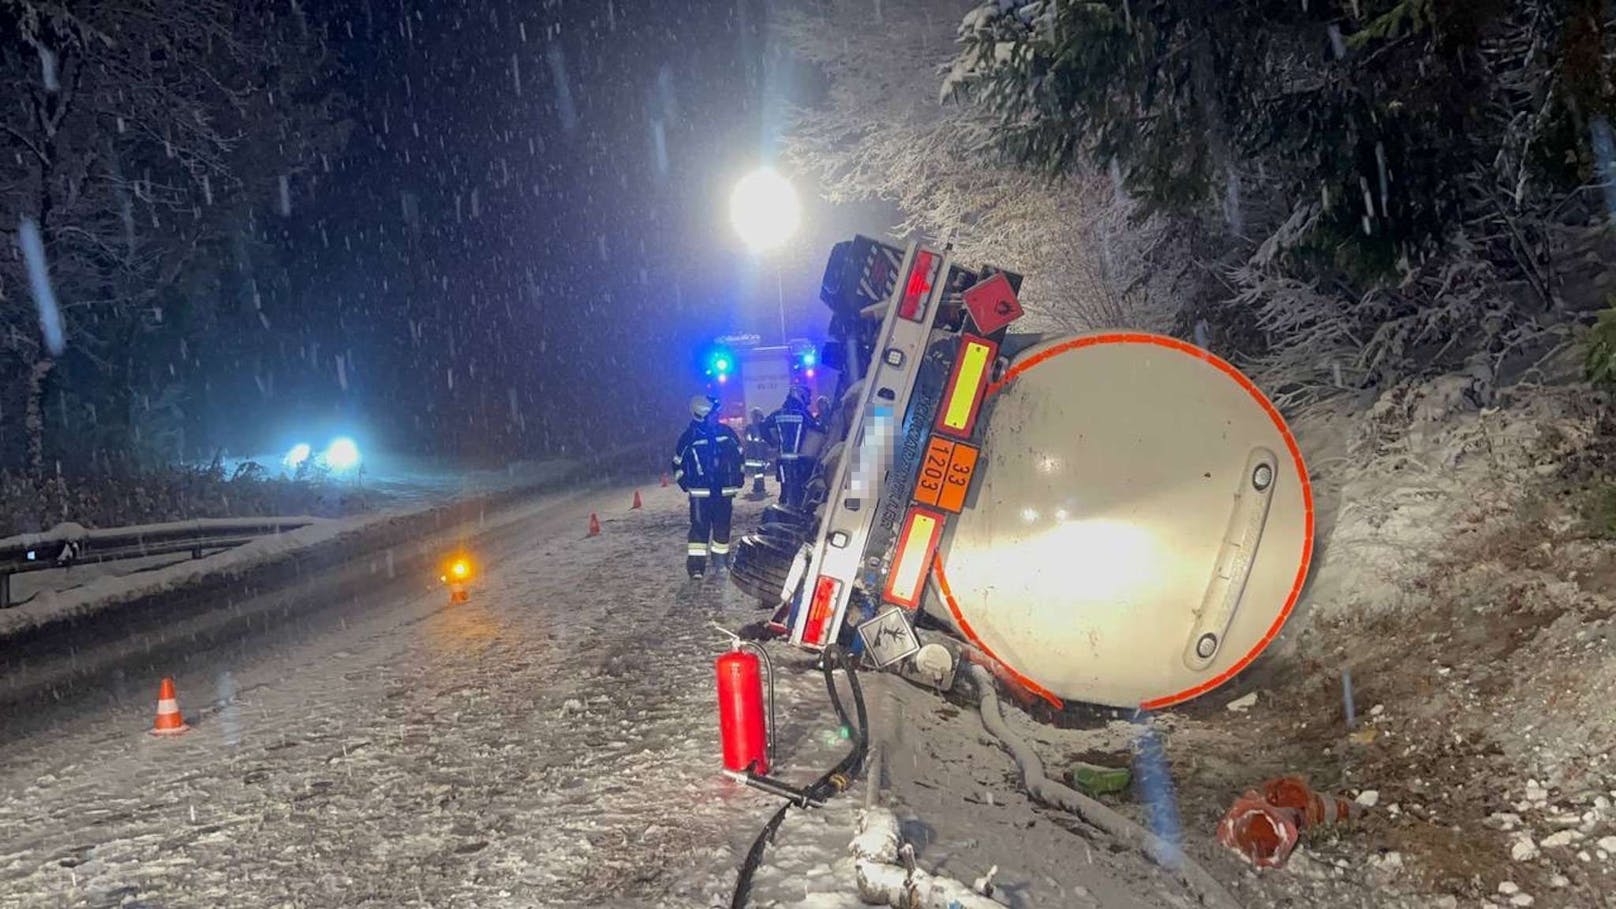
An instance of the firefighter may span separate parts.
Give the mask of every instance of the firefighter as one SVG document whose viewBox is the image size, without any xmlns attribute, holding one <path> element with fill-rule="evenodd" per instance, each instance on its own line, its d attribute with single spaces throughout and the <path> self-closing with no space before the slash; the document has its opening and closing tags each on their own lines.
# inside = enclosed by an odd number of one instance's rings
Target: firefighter
<svg viewBox="0 0 1616 909">
<path fill-rule="evenodd" d="M 805 488 L 813 468 L 813 459 L 808 450 L 811 434 L 823 434 L 808 408 L 809 390 L 802 385 L 793 385 L 781 407 L 767 418 L 764 425 L 769 440 L 777 450 L 781 485 L 780 503 L 793 507 L 802 507 Z"/>
<path fill-rule="evenodd" d="M 697 395 L 690 400 L 691 422 L 679 438 L 672 464 L 676 483 L 689 495 L 690 517 L 687 552 L 687 572 L 692 579 L 701 579 L 705 573 L 710 552 L 715 573 L 726 570 L 730 541 L 733 498 L 743 487 L 742 452 L 740 441 L 733 430 L 717 421 L 718 400 L 707 395 Z"/>
<path fill-rule="evenodd" d="M 752 486 L 751 493 L 754 498 L 762 498 L 765 494 L 764 475 L 769 459 L 769 444 L 764 426 L 765 416 L 761 408 L 753 407 L 749 413 L 749 418 L 745 427 L 744 448 L 746 472 L 752 477 Z"/>
</svg>

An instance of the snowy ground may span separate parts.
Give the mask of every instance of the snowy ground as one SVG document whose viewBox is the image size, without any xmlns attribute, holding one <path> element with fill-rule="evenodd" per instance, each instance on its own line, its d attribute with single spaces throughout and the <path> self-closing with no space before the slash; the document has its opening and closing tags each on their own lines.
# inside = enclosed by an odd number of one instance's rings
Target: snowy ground
<svg viewBox="0 0 1616 909">
<path fill-rule="evenodd" d="M 647 488 L 647 510 L 627 511 L 628 489 L 553 499 L 482 528 L 473 545 L 485 567 L 468 603 L 452 606 L 431 577 L 376 576 L 370 591 L 276 622 L 277 610 L 242 638 L 208 644 L 163 668 L 134 660 L 60 695 L 4 714 L 0 731 L 0 906 L 357 906 L 709 905 L 727 896 L 737 856 L 774 803 L 718 777 L 711 660 L 721 642 L 707 622 L 753 618 L 737 592 L 716 580 L 682 596 L 684 507 L 676 489 Z M 816 770 L 830 763 L 836 750 L 797 722 L 828 714 L 815 677 L 783 686 L 783 701 L 809 691 L 815 701 L 785 728 L 784 747 Z M 162 671 L 173 672 L 192 732 L 178 740 L 149 737 L 156 685 Z M 602 514 L 603 536 L 584 539 L 587 514 Z M 320 596 L 317 579 L 303 593 Z"/>
</svg>

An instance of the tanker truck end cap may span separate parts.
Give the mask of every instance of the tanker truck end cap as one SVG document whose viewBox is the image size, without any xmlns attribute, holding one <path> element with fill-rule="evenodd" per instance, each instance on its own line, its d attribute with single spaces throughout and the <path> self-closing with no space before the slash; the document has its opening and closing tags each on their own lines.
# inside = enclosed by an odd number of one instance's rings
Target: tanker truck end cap
<svg viewBox="0 0 1616 909">
<path fill-rule="evenodd" d="M 1272 642 L 1293 609 L 1308 575 L 1314 526 L 1310 485 L 1296 441 L 1275 407 L 1244 374 L 1205 350 L 1172 337 L 1111 330 L 1061 337 L 1011 332 L 1022 311 L 1019 274 L 956 263 L 949 251 L 912 245 L 906 250 L 860 236 L 834 249 L 820 294 L 833 313 L 828 336 L 840 350 L 843 416 L 820 464 L 814 512 L 785 531 L 778 522 L 748 537 L 755 564 L 735 578 L 764 577 L 782 598 L 792 642 L 813 650 L 855 633 L 875 665 L 911 673 L 920 646 L 914 619 L 922 610 L 1009 677 L 1054 703 L 1071 700 L 1123 707 L 1163 708 L 1210 691 L 1246 667 Z"/>
</svg>

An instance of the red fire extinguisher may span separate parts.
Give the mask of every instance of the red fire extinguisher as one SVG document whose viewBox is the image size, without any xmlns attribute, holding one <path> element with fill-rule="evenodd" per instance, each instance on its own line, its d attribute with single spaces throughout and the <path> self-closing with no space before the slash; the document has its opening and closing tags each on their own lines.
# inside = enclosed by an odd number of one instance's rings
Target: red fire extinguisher
<svg viewBox="0 0 1616 909">
<path fill-rule="evenodd" d="M 716 664 L 720 731 L 724 768 L 740 774 L 749 771 L 760 776 L 769 773 L 771 763 L 770 728 L 772 717 L 772 669 L 769 675 L 769 698 L 770 716 L 766 721 L 763 683 L 759 655 L 767 661 L 767 654 L 754 644 L 743 642 L 736 638 L 731 650 L 718 657 Z"/>
</svg>

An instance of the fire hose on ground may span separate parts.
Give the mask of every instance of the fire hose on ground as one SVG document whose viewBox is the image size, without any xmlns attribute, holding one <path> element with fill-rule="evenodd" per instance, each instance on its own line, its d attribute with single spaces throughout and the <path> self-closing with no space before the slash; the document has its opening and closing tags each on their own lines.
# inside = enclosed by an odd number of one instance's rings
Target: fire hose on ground
<svg viewBox="0 0 1616 909">
<path fill-rule="evenodd" d="M 1157 865 L 1174 874 L 1205 906 L 1234 909 L 1240 905 L 1223 885 L 1177 847 L 1101 803 L 1046 777 L 1040 759 L 1028 743 L 1010 729 L 1001 712 L 992 675 L 980 666 L 971 665 L 970 674 L 980 692 L 979 712 L 984 726 L 1014 758 L 1022 774 L 1024 789 L 1037 801 L 1067 811 L 1123 844 L 1139 850 Z"/>
<path fill-rule="evenodd" d="M 852 746 L 846 755 L 805 789 L 797 790 L 784 783 L 748 770 L 744 776 L 748 784 L 788 799 L 770 818 L 754 840 L 740 867 L 730 909 L 744 909 L 749 900 L 752 880 L 768 846 L 792 805 L 810 807 L 846 790 L 862 768 L 868 746 L 868 723 L 865 704 L 855 668 L 855 658 L 839 645 L 832 645 L 823 652 L 820 663 L 831 702 L 839 723 L 848 730 Z M 840 668 L 846 677 L 853 701 L 854 715 L 850 718 L 836 685 L 834 671 Z"/>
</svg>

